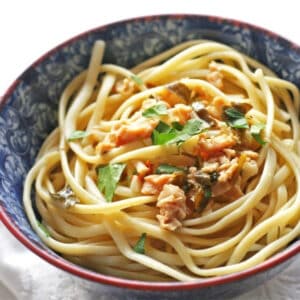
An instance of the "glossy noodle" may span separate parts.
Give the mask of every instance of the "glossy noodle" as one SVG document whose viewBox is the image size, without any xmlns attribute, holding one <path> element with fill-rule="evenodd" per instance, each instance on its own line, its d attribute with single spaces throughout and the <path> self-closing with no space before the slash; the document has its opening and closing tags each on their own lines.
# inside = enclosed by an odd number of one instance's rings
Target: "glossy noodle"
<svg viewBox="0 0 300 300">
<path fill-rule="evenodd" d="M 98 272 L 124 278 L 148 281 L 186 281 L 238 272 L 255 266 L 281 250 L 300 235 L 300 202 L 299 191 L 300 169 L 299 146 L 299 91 L 295 85 L 277 77 L 265 66 L 227 46 L 216 42 L 199 40 L 183 43 L 146 61 L 130 70 L 117 65 L 101 63 L 106 44 L 102 40 L 95 43 L 88 68 L 71 81 L 62 93 L 59 103 L 59 125 L 48 137 L 40 150 L 35 164 L 29 172 L 24 185 L 24 206 L 31 225 L 45 244 L 68 260 Z M 39 217 L 34 211 L 31 198 L 32 190 L 35 191 L 35 202 Z"/>
</svg>

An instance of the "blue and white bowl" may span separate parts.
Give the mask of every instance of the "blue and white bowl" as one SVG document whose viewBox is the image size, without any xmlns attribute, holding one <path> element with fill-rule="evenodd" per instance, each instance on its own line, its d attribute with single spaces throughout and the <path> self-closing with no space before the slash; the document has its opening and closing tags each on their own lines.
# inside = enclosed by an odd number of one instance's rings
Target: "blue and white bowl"
<svg viewBox="0 0 300 300">
<path fill-rule="evenodd" d="M 74 76 L 87 67 L 93 43 L 98 39 L 104 39 L 107 44 L 104 61 L 130 67 L 148 58 L 183 41 L 194 39 L 210 39 L 230 45 L 266 65 L 281 77 L 300 86 L 300 48 L 283 38 L 267 30 L 237 21 L 216 17 L 193 15 L 163 15 L 138 18 L 119 22 L 100 27 L 81 34 L 60 45 L 44 55 L 19 76 L 9 88 L 0 103 L 0 218 L 12 233 L 28 248 L 51 264 L 88 280 L 96 282 L 94 289 L 101 284 L 101 289 L 120 299 L 187 299 L 223 299 L 237 295 L 256 287 L 283 270 L 293 261 L 300 250 L 300 240 L 295 241 L 284 250 L 261 264 L 248 270 L 230 275 L 204 279 L 193 282 L 152 283 L 135 281 L 106 276 L 75 265 L 64 259 L 44 245 L 28 223 L 22 204 L 22 194 L 23 182 L 27 172 L 34 162 L 38 150 L 47 134 L 57 125 L 57 107 L 59 96 L 67 84 Z"/>
</svg>

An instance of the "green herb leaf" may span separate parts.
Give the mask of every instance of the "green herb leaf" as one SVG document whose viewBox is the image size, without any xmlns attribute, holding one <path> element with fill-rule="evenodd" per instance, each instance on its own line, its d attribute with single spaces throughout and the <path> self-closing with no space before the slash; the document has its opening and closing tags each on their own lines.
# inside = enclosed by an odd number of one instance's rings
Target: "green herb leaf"
<svg viewBox="0 0 300 300">
<path fill-rule="evenodd" d="M 156 170 L 156 174 L 172 174 L 176 172 L 184 172 L 184 170 L 185 169 L 174 166 L 166 164 L 161 164 L 161 166 L 160 164 Z"/>
<path fill-rule="evenodd" d="M 191 137 L 201 132 L 206 128 L 207 128 L 206 123 L 200 120 L 196 119 L 191 119 L 186 122 L 187 123 L 183 126 L 182 130 L 176 130 L 177 136 L 168 142 L 171 143 L 181 143 L 187 140 Z"/>
<path fill-rule="evenodd" d="M 191 119 L 187 121 L 187 122 L 184 126 L 182 130 L 184 132 L 192 136 L 197 134 L 201 132 L 204 128 L 208 126 L 205 126 L 205 122 L 198 119 Z"/>
<path fill-rule="evenodd" d="M 261 131 L 265 128 L 265 124 L 261 123 L 257 123 L 259 124 L 253 124 L 250 128 L 250 132 L 254 139 L 261 145 L 265 145 L 266 143 L 267 142 L 263 140 L 261 136 Z"/>
<path fill-rule="evenodd" d="M 231 107 L 224 110 L 225 117 L 229 125 L 234 128 L 241 129 L 249 128 L 249 126 L 246 119 L 244 114 L 236 108 Z"/>
<path fill-rule="evenodd" d="M 50 237 L 50 235 L 49 231 L 46 226 L 38 221 L 37 220 L 37 224 L 42 231 L 43 231 L 46 236 L 46 237 Z"/>
<path fill-rule="evenodd" d="M 196 119 L 191 119 L 186 122 L 187 123 L 183 126 L 178 123 L 173 123 L 172 127 L 162 122 L 160 122 L 153 132 L 152 137 L 152 141 L 154 145 L 159 145 L 175 143 L 181 143 L 185 141 L 191 137 L 201 132 L 209 126 L 206 122 Z"/>
<path fill-rule="evenodd" d="M 212 195 L 211 188 L 208 186 L 204 186 L 203 189 L 204 194 L 203 197 L 202 201 L 200 203 L 199 207 L 197 208 L 197 212 L 202 212 L 204 210 L 208 203 Z"/>
<path fill-rule="evenodd" d="M 178 122 L 172 122 L 172 127 L 177 130 L 179 131 L 183 129 L 183 125 L 182 125 Z"/>
<path fill-rule="evenodd" d="M 167 143 L 171 140 L 175 138 L 177 134 L 175 129 L 171 127 L 167 124 L 161 121 L 160 121 L 156 128 L 154 130 L 152 134 L 152 143 L 155 145 L 162 145 Z"/>
<path fill-rule="evenodd" d="M 145 254 L 145 247 L 146 233 L 142 233 L 141 237 L 139 239 L 133 249 L 134 249 L 134 251 L 140 254 Z"/>
<path fill-rule="evenodd" d="M 166 144 L 172 140 L 176 137 L 176 132 L 172 131 L 163 133 L 160 133 L 156 130 L 154 130 L 152 136 L 152 140 L 154 145 L 161 145 Z"/>
<path fill-rule="evenodd" d="M 136 75 L 132 75 L 131 78 L 138 86 L 140 86 L 144 85 L 144 83 L 142 79 Z"/>
<path fill-rule="evenodd" d="M 161 121 L 160 121 L 156 127 L 155 130 L 159 132 L 160 133 L 167 133 L 171 131 L 172 129 L 172 127 L 171 127 L 167 124 Z"/>
<path fill-rule="evenodd" d="M 154 117 L 160 115 L 167 115 L 167 106 L 164 104 L 157 104 L 159 105 L 155 105 L 145 110 L 142 114 L 142 116 L 147 117 Z"/>
<path fill-rule="evenodd" d="M 71 141 L 83 138 L 87 136 L 87 132 L 86 131 L 76 130 L 75 132 L 74 130 L 68 138 L 68 141 Z"/>
<path fill-rule="evenodd" d="M 105 166 L 98 169 L 98 187 L 101 192 L 104 192 L 105 197 L 107 202 L 111 202 L 117 185 L 126 166 L 126 164 L 120 163 L 116 163 L 114 164 L 110 164 Z"/>
<path fill-rule="evenodd" d="M 204 187 L 204 199 L 210 199 L 212 195 L 212 193 L 210 187 L 206 187 L 208 186 Z"/>
</svg>

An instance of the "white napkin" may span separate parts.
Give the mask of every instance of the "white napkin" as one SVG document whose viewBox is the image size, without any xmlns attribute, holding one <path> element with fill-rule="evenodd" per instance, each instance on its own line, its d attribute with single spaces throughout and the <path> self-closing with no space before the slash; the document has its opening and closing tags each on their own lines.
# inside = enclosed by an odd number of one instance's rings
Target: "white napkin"
<svg viewBox="0 0 300 300">
<path fill-rule="evenodd" d="M 109 296 L 108 292 L 103 290 L 100 295 L 99 287 L 96 283 L 88 282 L 52 266 L 34 254 L 26 248 L 10 234 L 0 221 L 0 300 L 75 300 L 79 299 L 84 300 L 107 300 L 116 299 Z M 300 254 L 297 261 L 282 273 L 262 286 L 250 292 L 235 299 L 236 300 L 254 299 L 259 300 L 293 300 L 300 299 Z"/>
</svg>

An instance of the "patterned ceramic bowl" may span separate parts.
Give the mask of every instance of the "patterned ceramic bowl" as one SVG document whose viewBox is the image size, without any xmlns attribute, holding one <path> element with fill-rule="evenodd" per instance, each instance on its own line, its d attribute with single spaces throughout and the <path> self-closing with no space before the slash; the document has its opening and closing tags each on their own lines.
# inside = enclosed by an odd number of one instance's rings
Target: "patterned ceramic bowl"
<svg viewBox="0 0 300 300">
<path fill-rule="evenodd" d="M 68 82 L 77 74 L 87 66 L 92 46 L 95 40 L 102 39 L 107 42 L 105 61 L 130 67 L 145 59 L 185 40 L 202 38 L 215 40 L 228 44 L 266 64 L 281 77 L 291 81 L 300 86 L 300 48 L 283 38 L 261 28 L 231 20 L 215 17 L 192 15 L 166 15 L 162 16 L 145 17 L 119 22 L 91 30 L 68 41 L 47 53 L 34 63 L 13 83 L 4 96 L 0 104 L 0 217 L 9 230 L 26 246 L 41 257 L 56 266 L 88 280 L 97 282 L 94 287 L 101 285 L 102 293 L 105 289 L 112 296 L 122 299 L 187 299 L 224 299 L 252 289 L 278 273 L 289 265 L 300 250 L 300 241 L 295 241 L 286 249 L 254 268 L 235 274 L 185 283 L 149 283 L 126 280 L 102 275 L 70 263 L 43 245 L 29 224 L 22 206 L 22 189 L 24 177 L 33 163 L 38 150 L 43 140 L 57 122 L 56 110 L 59 96 Z"/>
</svg>

